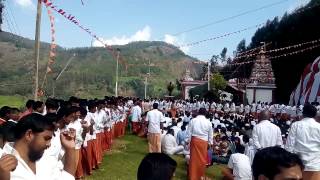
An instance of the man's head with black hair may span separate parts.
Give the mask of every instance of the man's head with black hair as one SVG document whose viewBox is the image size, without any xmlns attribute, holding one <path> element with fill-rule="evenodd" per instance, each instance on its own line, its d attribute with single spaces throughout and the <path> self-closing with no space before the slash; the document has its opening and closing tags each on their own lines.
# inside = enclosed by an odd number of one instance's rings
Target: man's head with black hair
<svg viewBox="0 0 320 180">
<path fill-rule="evenodd" d="M 170 135 L 174 136 L 174 130 L 172 129 L 168 129 L 167 134 L 172 134 Z"/>
<path fill-rule="evenodd" d="M 87 114 L 87 110 L 83 107 L 81 107 L 80 110 L 80 118 L 83 119 L 85 118 Z"/>
<path fill-rule="evenodd" d="M 10 109 L 12 109 L 8 106 L 4 106 L 0 108 L 0 118 L 1 118 L 7 121 L 8 120 L 9 120 Z"/>
<path fill-rule="evenodd" d="M 261 150 L 256 153 L 252 165 L 252 169 L 254 180 L 281 180 L 285 179 L 292 180 L 302 180 L 302 174 L 304 166 L 302 161 L 297 154 L 291 153 L 280 147 L 274 146 L 276 147 L 271 147 L 265 148 Z"/>
<path fill-rule="evenodd" d="M 70 101 L 72 107 L 73 106 L 79 107 L 80 105 L 80 99 L 74 96 L 72 96 L 69 98 L 69 103 Z"/>
<path fill-rule="evenodd" d="M 245 150 L 245 147 L 244 146 L 240 144 L 236 144 L 236 152 L 239 153 L 244 154 Z"/>
<path fill-rule="evenodd" d="M 153 105 L 153 109 L 158 109 L 158 103 L 154 103 Z"/>
<path fill-rule="evenodd" d="M 9 118 L 15 121 L 18 121 L 20 117 L 20 110 L 17 108 L 10 108 L 9 113 Z"/>
<path fill-rule="evenodd" d="M 43 113 L 44 107 L 44 103 L 41 101 L 36 101 L 33 106 L 33 109 L 34 111 L 39 113 Z"/>
<path fill-rule="evenodd" d="M 57 114 L 58 114 L 59 118 L 61 118 L 60 124 L 61 122 L 61 127 L 65 127 L 64 126 L 69 124 L 69 123 L 74 121 L 76 117 L 75 114 L 76 110 L 75 107 L 63 107 L 65 108 L 60 108 Z"/>
<path fill-rule="evenodd" d="M 30 114 L 24 117 L 16 124 L 14 133 L 15 139 L 15 145 L 18 151 L 22 149 L 27 155 L 30 161 L 34 162 L 40 159 L 47 148 L 50 147 L 51 141 L 53 135 L 54 127 L 53 123 L 42 115 L 35 113 Z"/>
<path fill-rule="evenodd" d="M 177 124 L 176 120 L 172 120 L 172 125 L 170 126 L 177 126 Z"/>
<path fill-rule="evenodd" d="M 97 103 L 91 102 L 88 104 L 88 108 L 89 112 L 94 113 L 96 112 L 96 106 L 97 108 L 96 104 Z"/>
<path fill-rule="evenodd" d="M 33 104 L 36 102 L 33 100 L 29 99 L 26 103 L 26 105 L 25 105 L 27 109 L 32 110 L 33 108 Z"/>
<path fill-rule="evenodd" d="M 5 123 L 0 126 L 0 148 L 2 148 L 5 143 L 8 142 L 14 142 L 15 140 L 15 135 L 14 135 L 16 123 L 9 121 Z"/>
<path fill-rule="evenodd" d="M 62 119 L 61 114 L 51 113 L 47 113 L 45 116 L 45 118 L 52 122 L 56 127 L 56 125 L 61 119 Z"/>
<path fill-rule="evenodd" d="M 181 127 L 181 130 L 184 131 L 186 130 L 186 125 L 183 124 Z"/>
<path fill-rule="evenodd" d="M 45 103 L 46 109 L 48 114 L 49 113 L 56 113 L 59 107 L 59 106 L 58 102 L 54 99 L 50 98 L 48 98 Z"/>
<path fill-rule="evenodd" d="M 314 118 L 316 116 L 317 112 L 317 111 L 316 107 L 308 103 L 304 105 L 302 114 L 303 114 L 304 117 L 310 118 Z"/>
<path fill-rule="evenodd" d="M 141 162 L 139 166 L 137 176 L 137 180 L 168 180 L 172 179 L 177 165 L 176 161 L 174 160 L 169 156 L 165 154 L 161 153 L 148 153 Z"/>
<path fill-rule="evenodd" d="M 201 115 L 206 116 L 207 112 L 205 108 L 200 108 L 198 114 L 199 115 Z"/>
</svg>

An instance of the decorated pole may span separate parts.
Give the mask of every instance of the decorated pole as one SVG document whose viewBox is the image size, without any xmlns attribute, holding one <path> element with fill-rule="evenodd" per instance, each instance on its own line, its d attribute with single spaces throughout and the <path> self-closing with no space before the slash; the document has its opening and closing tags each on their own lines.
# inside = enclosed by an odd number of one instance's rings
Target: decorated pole
<svg viewBox="0 0 320 180">
<path fill-rule="evenodd" d="M 119 71 L 118 73 L 119 69 L 119 60 L 120 50 L 121 49 L 117 48 L 117 52 L 116 63 L 116 77 L 115 92 L 115 97 L 118 97 L 118 75 Z"/>
<path fill-rule="evenodd" d="M 41 4 L 41 0 L 38 0 L 37 8 L 36 25 L 35 42 L 35 74 L 34 81 L 35 79 L 34 94 L 34 99 L 35 101 L 38 100 L 39 81 L 39 60 L 40 42 L 40 34 L 41 16 L 42 9 Z"/>
<path fill-rule="evenodd" d="M 208 64 L 208 73 L 207 71 L 208 75 L 207 74 L 208 78 L 208 91 L 210 91 L 210 79 L 211 73 L 210 75 L 211 68 L 211 64 L 209 59 Z"/>
</svg>

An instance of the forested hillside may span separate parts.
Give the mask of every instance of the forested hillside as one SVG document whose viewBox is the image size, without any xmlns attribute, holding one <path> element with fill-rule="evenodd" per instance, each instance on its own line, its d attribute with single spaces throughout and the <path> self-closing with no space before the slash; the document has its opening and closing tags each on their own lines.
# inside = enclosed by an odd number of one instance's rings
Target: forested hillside
<svg viewBox="0 0 320 180">
<path fill-rule="evenodd" d="M 149 71 L 150 66 L 150 73 L 148 89 L 148 96 L 155 97 L 161 97 L 167 93 L 166 86 L 170 81 L 174 82 L 181 77 L 188 67 L 195 78 L 200 76 L 202 64 L 197 60 L 186 55 L 176 47 L 163 42 L 134 42 L 127 45 L 112 47 L 121 49 L 121 54 L 122 60 L 119 64 L 119 95 L 128 96 L 136 96 L 143 97 L 144 93 L 144 78 Z M 43 82 L 47 61 L 48 63 L 49 43 L 41 43 L 40 73 L 40 85 L 44 82 L 44 88 L 46 96 L 52 95 L 53 91 L 53 80 L 67 63 L 69 59 L 73 57 L 70 64 L 66 70 L 56 82 L 55 93 L 57 97 L 66 97 L 71 95 L 75 95 L 81 97 L 96 97 L 114 94 L 116 67 L 116 61 L 105 48 L 94 47 L 66 49 L 61 47 L 57 47 L 57 54 L 56 61 L 52 68 L 53 73 L 48 74 L 46 81 Z M 34 67 L 34 57 L 33 53 L 34 41 L 5 32 L 0 32 L 0 61 L 1 65 L 0 72 L 0 79 L 1 85 L 0 94 L 5 95 L 13 95 L 18 94 L 24 96 L 30 96 L 32 93 L 32 79 Z"/>
</svg>

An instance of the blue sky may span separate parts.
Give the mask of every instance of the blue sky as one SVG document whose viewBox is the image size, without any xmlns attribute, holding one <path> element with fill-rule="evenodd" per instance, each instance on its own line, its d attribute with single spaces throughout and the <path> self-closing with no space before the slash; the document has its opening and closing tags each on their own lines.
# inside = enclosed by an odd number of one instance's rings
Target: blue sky
<svg viewBox="0 0 320 180">
<path fill-rule="evenodd" d="M 181 45 L 239 30 L 262 23 L 277 16 L 281 16 L 287 11 L 291 11 L 297 7 L 308 2 L 310 0 L 288 0 L 280 4 L 230 20 L 201 29 L 181 34 L 177 36 L 172 36 L 173 34 L 235 15 L 280 1 L 281 0 L 272 0 L 268 1 L 262 0 L 192 0 L 115 0 L 83 0 L 84 5 L 81 4 L 81 0 L 53 0 L 54 4 L 75 16 L 82 25 L 89 28 L 108 44 L 125 44 L 131 41 L 146 40 L 162 40 L 177 45 Z M 11 31 L 28 38 L 34 39 L 36 9 L 36 0 L 6 0 L 6 4 L 4 27 L 4 31 Z M 256 29 L 252 29 L 241 33 L 216 40 L 207 42 L 194 46 L 182 49 L 186 54 L 196 57 L 201 60 L 207 60 L 214 54 L 219 54 L 224 47 L 228 47 L 228 53 L 230 56 L 240 40 L 245 39 L 249 43 L 252 36 Z M 75 47 L 91 46 L 92 39 L 88 34 L 67 20 L 59 14 L 55 13 L 56 23 L 56 43 L 66 48 Z M 42 10 L 41 41 L 50 42 L 50 30 L 49 19 L 45 8 Z M 95 47 L 102 44 L 94 42 Z"/>
</svg>

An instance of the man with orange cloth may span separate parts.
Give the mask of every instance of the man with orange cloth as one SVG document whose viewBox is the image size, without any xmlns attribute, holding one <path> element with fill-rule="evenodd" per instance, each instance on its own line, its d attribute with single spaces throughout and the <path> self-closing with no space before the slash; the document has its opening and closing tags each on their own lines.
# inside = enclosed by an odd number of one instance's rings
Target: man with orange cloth
<svg viewBox="0 0 320 180">
<path fill-rule="evenodd" d="M 189 174 L 189 179 L 192 180 L 199 180 L 203 178 L 204 178 L 207 160 L 208 150 L 208 144 L 210 147 L 213 143 L 213 132 L 212 125 L 209 120 L 205 117 L 206 113 L 207 113 L 205 108 L 200 108 L 197 117 L 191 120 L 189 125 L 188 132 L 188 140 L 190 144 L 190 157 L 189 170 L 188 168 Z"/>
</svg>

